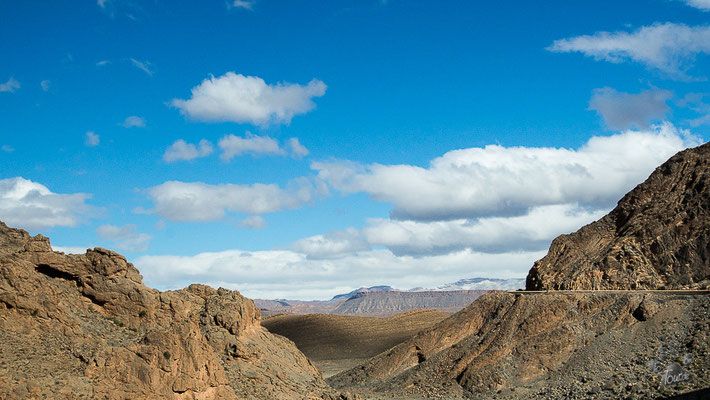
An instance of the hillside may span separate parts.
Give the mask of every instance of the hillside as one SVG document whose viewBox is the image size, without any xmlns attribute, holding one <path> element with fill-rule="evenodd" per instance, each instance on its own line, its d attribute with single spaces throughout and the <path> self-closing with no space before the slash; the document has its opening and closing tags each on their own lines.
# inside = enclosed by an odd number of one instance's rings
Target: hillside
<svg viewBox="0 0 710 400">
<path fill-rule="evenodd" d="M 440 398 L 444 399 L 465 398 L 472 395 L 488 398 L 497 394 L 500 398 L 525 399 L 538 397 L 553 398 L 606 398 L 631 397 L 646 398 L 676 393 L 706 387 L 710 379 L 710 314 L 710 296 L 667 293 L 627 292 L 579 292 L 521 293 L 491 292 L 460 312 L 431 328 L 354 368 L 328 379 L 333 387 L 359 391 L 366 398 Z M 675 385 L 662 385 L 664 369 L 676 362 L 692 374 L 692 379 Z M 660 359 L 665 345 L 673 354 Z M 688 353 L 689 364 L 681 364 Z"/>
<path fill-rule="evenodd" d="M 298 398 L 327 399 L 341 398 L 324 383 L 319 372 L 289 340 L 270 333 L 260 325 L 260 313 L 252 302 L 235 291 L 192 285 L 182 290 L 162 292 L 146 287 L 139 272 L 122 255 L 98 247 L 81 255 L 67 255 L 52 251 L 48 238 L 39 235 L 32 237 L 25 231 L 9 228 L 0 222 L 0 371 L 0 398 L 14 399 L 18 398 L 187 399 L 235 399 L 239 398 L 272 399 Z"/>
<path fill-rule="evenodd" d="M 284 315 L 267 318 L 261 324 L 271 332 L 287 337 L 306 355 L 326 377 L 349 368 L 412 337 L 417 333 L 436 324 L 451 315 L 444 312 L 433 310 L 413 310 L 387 318 L 370 318 L 350 316 L 315 314 L 305 315 Z"/>
<path fill-rule="evenodd" d="M 657 169 L 646 181 L 624 197 L 612 213 L 572 234 L 555 239 L 547 256 L 533 265 L 527 280 L 528 290 L 551 290 L 547 292 L 489 292 L 464 309 L 433 327 L 354 368 L 327 379 L 334 387 L 360 390 L 368 398 L 503 398 L 507 399 L 550 398 L 660 398 L 693 391 L 704 390 L 706 396 L 710 378 L 710 290 L 628 290 L 634 288 L 704 288 L 710 275 L 708 235 L 710 231 L 708 169 L 710 158 L 710 143 L 679 153 Z"/>
</svg>

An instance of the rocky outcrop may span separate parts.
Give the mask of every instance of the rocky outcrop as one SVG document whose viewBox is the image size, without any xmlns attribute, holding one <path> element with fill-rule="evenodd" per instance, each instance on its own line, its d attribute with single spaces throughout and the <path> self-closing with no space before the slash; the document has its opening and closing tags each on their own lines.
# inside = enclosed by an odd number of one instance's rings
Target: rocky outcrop
<svg viewBox="0 0 710 400">
<path fill-rule="evenodd" d="M 527 278 L 526 290 L 636 289 L 669 289 L 702 288 L 710 286 L 710 142 L 701 146 L 678 153 L 654 171 L 649 178 L 622 198 L 615 209 L 606 216 L 572 234 L 560 236 L 554 240 L 547 255 L 535 263 Z"/>
<path fill-rule="evenodd" d="M 100 248 L 87 251 L 85 255 L 67 255 L 52 251 L 48 238 L 39 235 L 32 238 L 26 231 L 9 228 L 0 222 L 0 378 L 0 399 L 26 398 L 167 399 L 214 399 L 261 398 L 266 399 L 341 398 L 323 382 L 320 374 L 305 356 L 287 339 L 271 334 L 260 326 L 260 313 L 253 303 L 235 291 L 194 285 L 182 290 L 162 292 L 146 287 L 137 269 L 119 254 Z"/>
</svg>

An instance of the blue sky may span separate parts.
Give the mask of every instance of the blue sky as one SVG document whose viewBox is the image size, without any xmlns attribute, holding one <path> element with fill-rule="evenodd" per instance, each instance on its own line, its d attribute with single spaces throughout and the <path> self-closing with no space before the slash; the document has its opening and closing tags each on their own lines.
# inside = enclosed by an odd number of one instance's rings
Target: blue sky
<svg viewBox="0 0 710 400">
<path fill-rule="evenodd" d="M 708 140 L 710 123 L 710 3 L 704 0 L 496 2 L 430 1 L 214 1 L 192 2 L 88 0 L 84 1 L 0 2 L 0 55 L 0 221 L 50 236 L 55 247 L 69 252 L 97 246 L 118 250 L 136 264 L 150 286 L 171 290 L 195 281 L 237 289 L 252 297 L 325 298 L 360 286 L 433 287 L 471 276 L 522 277 L 558 234 L 570 232 L 608 212 L 618 199 L 673 153 Z"/>
</svg>

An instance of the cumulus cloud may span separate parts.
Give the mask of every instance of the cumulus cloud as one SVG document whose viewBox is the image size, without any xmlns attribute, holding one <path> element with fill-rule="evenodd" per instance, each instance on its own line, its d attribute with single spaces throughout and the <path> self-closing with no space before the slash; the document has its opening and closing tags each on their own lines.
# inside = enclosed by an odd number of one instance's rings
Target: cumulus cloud
<svg viewBox="0 0 710 400">
<path fill-rule="evenodd" d="M 345 230 L 332 231 L 324 234 L 308 237 L 295 242 L 290 246 L 296 251 L 304 254 L 310 259 L 328 259 L 339 258 L 355 252 L 370 250 L 370 246 L 359 231 L 353 228 L 349 228 Z"/>
<path fill-rule="evenodd" d="M 75 227 L 82 221 L 82 216 L 87 216 L 93 212 L 93 208 L 84 202 L 92 196 L 84 193 L 66 194 L 52 193 L 46 186 L 20 177 L 0 180 L 0 220 L 11 226 L 31 230 L 41 230 L 58 226 Z"/>
<path fill-rule="evenodd" d="M 130 224 L 122 226 L 106 225 L 102 225 L 97 228 L 97 234 L 102 238 L 114 242 L 113 245 L 119 249 L 129 251 L 147 251 L 148 245 L 152 238 L 152 236 L 148 234 L 136 232 L 137 228 L 136 225 Z"/>
<path fill-rule="evenodd" d="M 315 200 L 318 195 L 318 191 L 315 185 L 306 179 L 299 179 L 290 183 L 285 189 L 273 184 L 260 184 L 244 185 L 226 184 L 212 185 L 200 182 L 191 182 L 169 181 L 157 186 L 149 188 L 147 194 L 154 203 L 154 209 L 147 211 L 175 221 L 213 221 L 221 219 L 229 212 L 257 215 L 288 209 L 298 208 Z"/>
<path fill-rule="evenodd" d="M 592 35 L 586 35 L 556 40 L 547 50 L 555 52 L 578 52 L 596 59 L 616 63 L 631 61 L 640 63 L 651 69 L 656 69 L 676 78 L 688 79 L 687 71 L 693 64 L 697 55 L 710 52 L 710 26 L 689 26 L 682 24 L 668 23 L 660 24 L 647 25 L 632 32 L 598 32 Z"/>
<path fill-rule="evenodd" d="M 301 159 L 306 156 L 310 153 L 308 149 L 300 143 L 300 141 L 296 138 L 290 138 L 288 141 L 288 145 L 290 149 L 293 158 Z"/>
<path fill-rule="evenodd" d="M 535 207 L 526 215 L 510 217 L 497 217 L 426 222 L 379 219 L 371 219 L 369 226 L 363 229 L 363 233 L 368 242 L 373 245 L 386 247 L 398 255 L 413 255 L 418 256 L 436 254 L 445 254 L 466 249 L 487 253 L 498 253 L 516 251 L 541 251 L 547 249 L 552 239 L 560 234 L 575 231 L 580 227 L 596 220 L 606 214 L 609 210 L 590 210 L 582 208 L 575 204 L 564 204 Z"/>
<path fill-rule="evenodd" d="M 120 125 L 126 128 L 139 127 L 145 127 L 145 121 L 143 118 L 136 116 L 128 116 Z"/>
<path fill-rule="evenodd" d="M 12 146 L 8 145 L 5 144 L 0 147 L 0 151 L 1 150 L 4 152 L 9 153 L 14 152 L 15 149 Z"/>
<path fill-rule="evenodd" d="M 13 93 L 18 89 L 21 87 L 20 82 L 11 77 L 6 83 L 4 83 L 0 84 L 0 92 L 8 92 Z"/>
<path fill-rule="evenodd" d="M 237 223 L 238 226 L 250 229 L 256 230 L 266 228 L 267 224 L 266 220 L 262 217 L 257 215 L 249 216 L 249 217 L 245 218 Z"/>
<path fill-rule="evenodd" d="M 109 1 L 110 0 L 97 0 L 97 5 L 101 8 L 105 8 L 107 5 Z"/>
<path fill-rule="evenodd" d="M 214 151 L 212 144 L 203 138 L 197 145 L 190 143 L 188 143 L 182 139 L 179 139 L 172 144 L 166 151 L 163 156 L 163 161 L 170 163 L 178 161 L 187 161 L 208 156 Z"/>
<path fill-rule="evenodd" d="M 602 209 L 610 207 L 625 193 L 642 181 L 661 163 L 680 150 L 700 143 L 698 139 L 667 122 L 646 131 L 629 131 L 611 136 L 593 137 L 579 149 L 488 146 L 451 151 L 431 161 L 427 168 L 410 165 L 363 165 L 347 161 L 313 162 L 310 167 L 318 172 L 318 177 L 344 193 L 367 192 L 374 200 L 392 203 L 391 216 L 396 219 L 427 220 L 445 220 L 474 218 L 488 216 L 505 216 L 522 215 L 535 206 L 576 203 L 583 207 Z"/>
<path fill-rule="evenodd" d="M 49 91 L 51 82 L 50 80 L 42 80 L 40 83 L 42 90 L 46 92 Z"/>
<path fill-rule="evenodd" d="M 237 250 L 197 254 L 193 256 L 143 256 L 135 259 L 134 263 L 144 276 L 146 284 L 162 289 L 177 289 L 196 282 L 238 290 L 248 297 L 259 298 L 325 299 L 364 286 L 387 284 L 398 288 L 433 287 L 456 281 L 462 277 L 482 276 L 486 277 L 515 278 L 524 277 L 533 262 L 543 256 L 546 252 L 520 252 L 500 254 L 484 254 L 467 250 L 445 255 L 422 257 L 397 256 L 388 250 L 378 249 L 349 254 L 336 259 L 313 259 L 302 253 L 284 250 L 250 252 Z"/>
<path fill-rule="evenodd" d="M 234 0 L 232 4 L 230 5 L 234 8 L 240 8 L 252 11 L 255 3 L 255 1 L 238 0 Z"/>
<path fill-rule="evenodd" d="M 151 63 L 147 61 L 143 62 L 137 60 L 133 58 L 130 58 L 131 63 L 137 68 L 141 70 L 150 76 L 153 76 L 154 72 L 152 69 L 152 65 Z"/>
<path fill-rule="evenodd" d="M 650 127 L 651 122 L 662 120 L 670 109 L 665 102 L 673 96 L 671 91 L 655 89 L 646 90 L 636 94 L 619 92 L 612 88 L 607 87 L 595 89 L 588 108 L 597 112 L 609 128 L 619 131 L 633 128 L 646 129 Z"/>
<path fill-rule="evenodd" d="M 191 90 L 192 96 L 189 100 L 173 99 L 172 105 L 180 109 L 183 114 L 196 120 L 205 121 L 227 121 L 260 125 L 277 124 L 284 123 L 288 124 L 295 115 L 304 114 L 315 108 L 315 104 L 311 99 L 325 95 L 326 85 L 315 78 L 305 86 L 289 83 L 267 84 L 263 79 L 253 76 L 246 76 L 229 72 L 224 75 L 216 78 L 212 76 Z"/>
<path fill-rule="evenodd" d="M 258 155 L 263 154 L 270 154 L 281 155 L 285 153 L 280 147 L 278 141 L 270 137 L 254 135 L 247 131 L 245 137 L 241 137 L 230 134 L 225 136 L 218 141 L 218 146 L 222 151 L 220 158 L 225 161 L 229 161 L 234 157 L 239 155 L 246 154 Z"/>
<path fill-rule="evenodd" d="M 684 2 L 688 5 L 692 7 L 694 7 L 703 11 L 710 11 L 710 0 L 684 0 Z"/>
<path fill-rule="evenodd" d="M 89 147 L 95 147 L 99 145 L 100 143 L 100 136 L 91 131 L 90 131 L 85 134 L 85 145 Z"/>
</svg>

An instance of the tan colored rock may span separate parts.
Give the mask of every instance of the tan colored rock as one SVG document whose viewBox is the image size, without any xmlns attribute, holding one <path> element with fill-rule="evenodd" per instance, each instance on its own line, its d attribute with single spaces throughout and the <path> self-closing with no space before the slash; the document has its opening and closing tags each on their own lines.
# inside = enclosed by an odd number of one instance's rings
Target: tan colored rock
<svg viewBox="0 0 710 400">
<path fill-rule="evenodd" d="M 9 228 L 0 222 L 0 393 L 0 399 L 41 398 L 154 399 L 330 399 L 340 396 L 326 385 L 318 372 L 300 351 L 287 339 L 273 335 L 260 326 L 260 313 L 253 303 L 235 291 L 194 285 L 182 290 L 162 292 L 146 287 L 138 270 L 122 256 L 109 250 L 96 248 L 83 255 L 67 255 L 52 251 L 48 238 L 39 235 L 32 237 L 25 231 Z"/>
</svg>

